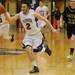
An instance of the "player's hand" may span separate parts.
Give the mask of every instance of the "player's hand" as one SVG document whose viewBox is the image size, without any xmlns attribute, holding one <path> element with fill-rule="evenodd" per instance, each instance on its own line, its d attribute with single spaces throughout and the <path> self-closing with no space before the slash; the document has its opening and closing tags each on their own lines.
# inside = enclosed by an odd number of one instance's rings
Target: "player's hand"
<svg viewBox="0 0 75 75">
<path fill-rule="evenodd" d="M 52 31 L 53 32 L 57 32 L 57 30 L 53 28 Z"/>
</svg>

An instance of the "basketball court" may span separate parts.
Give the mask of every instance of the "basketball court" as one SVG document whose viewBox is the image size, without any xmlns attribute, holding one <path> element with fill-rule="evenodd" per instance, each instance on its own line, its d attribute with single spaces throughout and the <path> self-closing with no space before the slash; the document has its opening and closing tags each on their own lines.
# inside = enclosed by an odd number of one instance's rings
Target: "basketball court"
<svg viewBox="0 0 75 75">
<path fill-rule="evenodd" d="M 70 45 L 66 35 L 66 31 L 64 28 L 59 34 L 55 34 L 50 31 L 48 32 L 49 31 L 44 31 L 45 33 L 46 41 L 49 47 L 52 51 L 52 54 L 53 55 L 49 56 L 44 52 L 40 54 L 38 54 L 38 58 L 35 60 L 37 60 L 40 71 L 39 73 L 30 74 L 29 71 L 30 71 L 30 67 L 32 67 L 31 64 L 31 62 L 30 62 L 26 53 L 22 48 L 22 42 L 25 32 L 23 31 L 19 31 L 19 28 L 16 28 L 16 27 L 14 24 L 10 26 L 10 34 L 12 34 L 13 33 L 15 37 L 15 38 L 14 42 L 10 42 L 10 40 L 4 40 L 1 36 L 0 39 L 0 75 L 75 75 L 75 54 L 74 52 L 74 56 L 72 61 L 68 61 L 67 58 L 68 53 L 69 55 L 69 49 Z M 16 9 L 12 10 L 13 11 L 9 13 L 12 13 L 14 11 L 15 11 L 15 10 Z M 13 15 L 16 13 L 14 12 L 15 13 L 11 15 Z M 8 4 L 7 6 L 9 6 Z M 11 10 L 11 8 L 9 9 Z"/>
<path fill-rule="evenodd" d="M 40 72 L 38 73 L 32 74 L 35 75 L 42 75 L 40 74 L 47 75 L 75 75 L 75 65 L 74 67 L 75 61 L 75 55 L 73 61 L 71 62 L 68 61 L 66 57 L 68 55 L 69 51 L 68 52 L 69 46 L 69 44 L 65 34 L 63 32 L 59 35 L 61 35 L 60 40 L 59 38 L 55 36 L 53 40 L 52 37 L 52 33 L 46 33 L 46 36 L 50 36 L 46 38 L 49 38 L 47 39 L 49 47 L 52 49 L 52 55 L 50 57 L 45 53 L 43 52 L 42 54 L 38 54 L 38 59 L 37 59 L 40 70 Z M 26 52 L 22 50 L 21 46 L 21 42 L 23 38 L 23 36 L 25 34 L 20 33 L 16 34 L 18 33 L 16 31 L 15 41 L 11 43 L 10 41 L 6 41 L 0 38 L 1 43 L 0 47 L 5 47 L 1 49 L 0 50 L 4 50 L 4 52 L 6 52 L 1 54 L 0 52 L 0 74 L 3 75 L 30 75 L 29 72 L 31 65 L 31 64 L 28 58 L 26 53 L 24 53 Z M 20 36 L 21 34 L 22 36 Z"/>
</svg>

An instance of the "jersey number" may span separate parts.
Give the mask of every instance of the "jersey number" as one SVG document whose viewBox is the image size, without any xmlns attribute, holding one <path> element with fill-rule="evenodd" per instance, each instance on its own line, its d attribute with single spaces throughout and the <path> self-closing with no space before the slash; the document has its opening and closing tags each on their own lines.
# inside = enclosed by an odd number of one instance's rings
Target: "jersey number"
<svg viewBox="0 0 75 75">
<path fill-rule="evenodd" d="M 27 30 L 30 30 L 31 28 L 29 23 L 27 23 L 26 26 Z"/>
</svg>

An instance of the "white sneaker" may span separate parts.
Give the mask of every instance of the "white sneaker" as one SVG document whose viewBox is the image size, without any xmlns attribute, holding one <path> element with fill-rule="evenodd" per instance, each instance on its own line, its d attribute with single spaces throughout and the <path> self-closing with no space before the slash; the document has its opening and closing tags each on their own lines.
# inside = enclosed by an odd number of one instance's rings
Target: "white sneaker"
<svg viewBox="0 0 75 75">
<path fill-rule="evenodd" d="M 73 55 L 68 55 L 67 58 L 69 61 L 72 61 L 73 57 Z"/>
</svg>

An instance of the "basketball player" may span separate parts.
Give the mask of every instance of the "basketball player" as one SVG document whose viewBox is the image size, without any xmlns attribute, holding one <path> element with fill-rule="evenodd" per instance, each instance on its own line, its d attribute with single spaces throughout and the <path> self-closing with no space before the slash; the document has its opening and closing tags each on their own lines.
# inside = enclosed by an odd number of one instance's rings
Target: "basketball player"
<svg viewBox="0 0 75 75">
<path fill-rule="evenodd" d="M 72 60 L 73 56 L 73 54 L 75 47 L 75 0 L 69 0 L 69 2 L 68 7 L 66 7 L 63 13 L 63 18 L 65 22 L 67 25 L 67 36 L 71 44 L 70 51 L 69 55 L 66 57 L 70 60 Z"/>
<path fill-rule="evenodd" d="M 35 11 L 41 15 L 42 16 L 46 18 L 47 20 L 49 16 L 49 13 L 47 5 L 46 7 L 43 0 L 40 0 L 39 2 L 39 6 L 37 7 Z M 38 27 L 41 31 L 44 37 L 44 46 L 46 47 L 51 51 L 48 47 L 48 45 L 47 45 L 45 40 L 46 40 L 45 36 L 44 35 L 44 31 L 43 33 L 44 29 L 47 30 L 48 30 L 48 25 L 47 27 L 46 22 L 41 19 L 38 19 L 37 23 Z M 50 30 L 49 29 L 49 31 L 50 31 Z"/>
<path fill-rule="evenodd" d="M 42 16 L 46 18 L 46 20 L 49 16 L 49 13 L 47 5 L 46 7 L 45 5 L 43 1 L 44 0 L 40 0 L 39 2 L 39 6 L 37 7 L 35 11 L 41 15 Z M 42 19 L 38 19 L 37 23 L 39 28 L 41 29 L 42 28 L 45 26 L 46 26 L 46 21 L 45 23 Z"/>
<path fill-rule="evenodd" d="M 0 37 L 1 35 L 4 39 L 9 40 L 12 42 L 14 41 L 14 35 L 11 35 L 10 37 L 9 32 L 9 23 L 4 14 L 0 14 Z M 1 5 L 1 4 L 0 3 L 0 5 Z"/>
<path fill-rule="evenodd" d="M 22 43 L 23 43 L 23 50 L 24 48 L 27 53 L 31 62 L 32 62 L 33 66 L 33 68 L 30 72 L 30 73 L 34 73 L 39 72 L 39 69 L 36 62 L 34 52 L 37 52 L 41 51 L 43 42 L 42 39 L 43 41 L 43 37 L 39 29 L 38 27 L 37 29 L 35 18 L 36 16 L 36 18 L 44 20 L 47 24 L 48 26 L 49 24 L 53 32 L 54 31 L 55 32 L 56 31 L 52 26 L 49 21 L 45 18 L 36 13 L 31 9 L 30 8 L 30 4 L 28 3 L 24 0 L 22 1 L 22 5 L 21 9 L 22 11 L 18 14 L 14 15 L 16 16 L 10 17 L 10 16 L 6 11 L 5 16 L 7 17 L 8 21 L 13 22 L 11 21 L 15 21 L 20 18 L 21 21 L 24 28 L 25 28 L 26 34 Z M 49 55 L 50 55 L 50 51 L 46 49 L 45 52 Z"/>
</svg>

